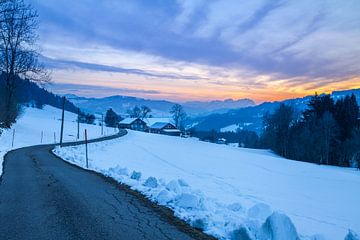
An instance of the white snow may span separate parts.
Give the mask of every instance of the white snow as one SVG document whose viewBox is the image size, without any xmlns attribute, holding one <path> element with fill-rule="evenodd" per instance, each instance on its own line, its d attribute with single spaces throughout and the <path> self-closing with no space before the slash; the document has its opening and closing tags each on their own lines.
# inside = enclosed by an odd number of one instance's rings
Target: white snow
<svg viewBox="0 0 360 240">
<path fill-rule="evenodd" d="M 350 228 L 353 236 L 360 232 L 360 172 L 354 169 L 318 165 L 284 159 L 264 150 L 237 148 L 203 142 L 190 138 L 182 138 L 131 131 L 122 138 L 105 142 L 91 144 L 89 150 L 90 168 L 109 176 L 141 192 L 151 200 L 172 208 L 177 216 L 202 229 L 206 232 L 222 239 L 236 239 L 245 235 L 263 239 L 344 239 Z M 83 150 L 82 146 L 55 149 L 56 154 L 71 162 L 83 167 L 85 166 Z"/>
<path fill-rule="evenodd" d="M 220 129 L 220 132 L 236 132 L 239 128 L 238 124 L 233 124 L 228 126 L 227 126 Z"/>
<path fill-rule="evenodd" d="M 60 138 L 61 114 L 61 110 L 50 106 L 45 105 L 43 109 L 31 108 L 23 108 L 24 111 L 12 128 L 3 132 L 0 136 L 0 176 L 2 172 L 2 164 L 3 158 L 7 151 L 18 148 L 34 145 L 52 143 L 57 142 L 58 144 Z M 64 132 L 64 142 L 69 141 L 75 141 L 77 136 L 77 115 L 69 112 L 65 111 Z M 84 129 L 87 129 L 88 139 L 101 137 L 101 126 L 85 124 L 80 124 L 80 139 L 83 140 L 84 134 Z M 104 134 L 114 134 L 114 129 L 104 127 Z M 15 130 L 14 145 L 12 148 L 12 141 L 13 130 Z M 43 138 L 41 142 L 41 135 L 43 135 Z M 55 134 L 55 140 L 54 140 L 54 132 Z"/>
</svg>

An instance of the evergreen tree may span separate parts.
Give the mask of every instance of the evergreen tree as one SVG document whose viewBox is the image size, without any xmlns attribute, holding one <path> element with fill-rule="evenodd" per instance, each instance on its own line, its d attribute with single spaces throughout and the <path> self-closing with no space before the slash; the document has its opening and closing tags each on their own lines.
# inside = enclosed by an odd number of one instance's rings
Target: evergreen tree
<svg viewBox="0 0 360 240">
<path fill-rule="evenodd" d="M 111 108 L 107 110 L 105 117 L 105 122 L 106 126 L 111 127 L 117 127 L 119 120 L 120 122 L 120 117 L 114 112 L 112 108 Z"/>
</svg>

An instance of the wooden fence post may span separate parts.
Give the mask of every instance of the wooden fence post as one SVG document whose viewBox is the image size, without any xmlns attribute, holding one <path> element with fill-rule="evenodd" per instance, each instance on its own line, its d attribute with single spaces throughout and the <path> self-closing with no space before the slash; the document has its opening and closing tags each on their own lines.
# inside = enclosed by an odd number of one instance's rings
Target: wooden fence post
<svg viewBox="0 0 360 240">
<path fill-rule="evenodd" d="M 15 129 L 13 129 L 12 140 L 12 147 L 14 147 L 14 143 L 15 133 Z"/>
<path fill-rule="evenodd" d="M 86 168 L 88 168 L 88 146 L 87 135 L 87 131 L 85 128 L 85 145 L 86 159 Z"/>
<path fill-rule="evenodd" d="M 62 147 L 63 139 L 64 122 L 64 111 L 66 98 L 64 97 L 63 97 L 62 112 L 61 126 L 60 139 L 60 147 Z"/>
</svg>

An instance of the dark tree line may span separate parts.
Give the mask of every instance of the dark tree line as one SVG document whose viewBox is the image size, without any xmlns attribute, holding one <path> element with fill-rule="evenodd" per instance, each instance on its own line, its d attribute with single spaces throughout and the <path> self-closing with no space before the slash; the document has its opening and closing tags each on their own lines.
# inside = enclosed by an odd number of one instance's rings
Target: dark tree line
<svg viewBox="0 0 360 240">
<path fill-rule="evenodd" d="M 58 108 L 62 108 L 63 101 L 62 97 L 56 95 L 50 92 L 43 88 L 39 87 L 36 83 L 29 80 L 24 80 L 19 77 L 17 77 L 14 81 L 16 91 L 13 94 L 11 104 L 11 109 L 15 109 L 17 110 L 7 111 L 7 103 L 5 99 L 7 95 L 7 87 L 5 86 L 4 75 L 0 75 L 0 128 L 6 128 L 10 125 L 15 122 L 20 110 L 22 105 L 26 105 L 41 108 L 46 104 Z M 67 100 L 66 101 L 65 106 L 65 110 L 70 112 L 77 113 L 78 108 L 74 104 Z M 5 121 L 9 121 L 11 119 L 10 123 Z"/>
<path fill-rule="evenodd" d="M 17 93 L 18 89 L 17 79 L 20 77 L 26 79 L 37 82 L 47 82 L 49 79 L 49 75 L 38 61 L 39 57 L 36 45 L 37 36 L 36 31 L 38 24 L 37 20 L 38 16 L 36 11 L 22 0 L 0 0 L 0 62 L 1 84 L 3 86 L 1 90 L 0 101 L 1 112 L 0 117 L 0 123 L 2 127 L 9 128 L 15 122 L 19 112 L 18 96 L 21 96 Z"/>
<path fill-rule="evenodd" d="M 203 141 L 207 141 L 209 142 L 216 143 L 219 139 L 223 138 L 226 139 L 227 143 L 236 143 L 240 146 L 238 147 L 253 148 L 258 148 L 259 146 L 259 138 L 257 134 L 255 132 L 246 130 L 241 130 L 234 132 L 220 132 L 213 129 L 212 131 L 197 131 L 194 129 L 190 129 L 190 134 L 192 137 L 196 137 Z"/>
<path fill-rule="evenodd" d="M 350 166 L 360 161 L 360 140 L 359 107 L 357 103 L 355 95 L 347 96 L 335 102 L 330 95 L 315 95 L 308 104 L 308 108 L 303 112 L 300 119 L 294 119 L 294 108 L 283 104 L 272 114 L 266 114 L 264 117 L 264 129 L 260 139 L 260 145 L 265 148 L 270 148 L 278 154 L 287 158 L 296 160 L 322 164 L 341 166 Z"/>
</svg>

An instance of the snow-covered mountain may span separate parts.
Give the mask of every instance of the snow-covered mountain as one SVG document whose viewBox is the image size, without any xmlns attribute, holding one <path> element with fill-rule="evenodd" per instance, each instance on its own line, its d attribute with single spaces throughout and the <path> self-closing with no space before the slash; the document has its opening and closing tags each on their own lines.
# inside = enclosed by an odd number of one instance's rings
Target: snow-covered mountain
<svg viewBox="0 0 360 240">
<path fill-rule="evenodd" d="M 112 108 L 119 114 L 125 114 L 127 110 L 136 106 L 140 106 L 144 105 L 150 107 L 152 110 L 152 115 L 159 117 L 169 116 L 169 112 L 171 108 L 175 103 L 170 101 L 162 100 L 154 100 L 134 97 L 126 96 L 113 96 L 102 98 L 89 98 L 81 97 L 71 94 L 66 96 L 71 102 L 85 111 L 94 113 L 99 112 L 105 112 L 107 109 Z M 251 99 L 242 99 L 236 100 L 228 99 L 223 101 L 218 100 L 214 101 L 206 101 L 186 102 L 182 104 L 189 115 L 205 115 L 213 113 L 222 113 L 226 112 L 230 109 L 241 108 L 256 105 Z"/>
</svg>

